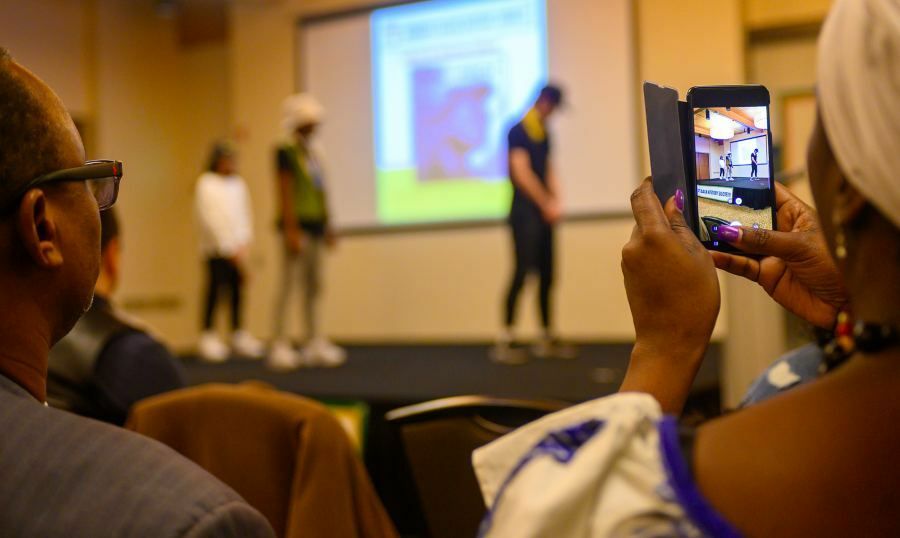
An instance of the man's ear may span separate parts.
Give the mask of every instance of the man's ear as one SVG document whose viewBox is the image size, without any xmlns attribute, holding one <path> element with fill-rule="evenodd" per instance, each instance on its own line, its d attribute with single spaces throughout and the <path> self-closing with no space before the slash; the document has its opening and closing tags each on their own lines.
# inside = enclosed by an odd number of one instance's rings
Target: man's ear
<svg viewBox="0 0 900 538">
<path fill-rule="evenodd" d="M 63 262 L 63 256 L 59 244 L 59 236 L 57 226 L 50 214 L 48 200 L 44 192 L 39 189 L 33 189 L 27 192 L 20 203 L 17 214 L 17 229 L 19 238 L 28 254 L 37 265 L 43 268 L 55 268 L 61 266 Z"/>
</svg>

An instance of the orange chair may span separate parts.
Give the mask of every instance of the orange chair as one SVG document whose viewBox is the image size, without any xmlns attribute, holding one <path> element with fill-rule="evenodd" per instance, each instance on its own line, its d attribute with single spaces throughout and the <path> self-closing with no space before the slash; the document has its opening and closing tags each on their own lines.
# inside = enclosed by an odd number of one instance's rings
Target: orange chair
<svg viewBox="0 0 900 538">
<path fill-rule="evenodd" d="M 311 538 L 396 537 L 397 533 L 375 492 L 364 467 L 345 432 L 330 412 L 321 404 L 299 396 L 278 391 L 262 383 L 250 382 L 237 385 L 209 384 L 184 389 L 148 398 L 133 407 L 126 427 L 164 443 L 198 464 L 231 487 L 268 519 L 278 536 Z"/>
</svg>

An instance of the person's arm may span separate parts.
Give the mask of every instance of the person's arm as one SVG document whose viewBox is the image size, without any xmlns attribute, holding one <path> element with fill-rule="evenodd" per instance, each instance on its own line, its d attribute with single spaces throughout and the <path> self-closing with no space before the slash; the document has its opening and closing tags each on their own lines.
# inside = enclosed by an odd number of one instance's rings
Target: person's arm
<svg viewBox="0 0 900 538">
<path fill-rule="evenodd" d="M 319 171 L 321 184 L 321 189 L 324 211 L 324 237 L 326 245 L 330 248 L 336 247 L 337 242 L 337 235 L 332 226 L 330 200 L 328 184 L 328 176 L 327 172 L 324 168 L 325 153 L 321 145 L 317 143 L 312 143 L 309 147 L 310 152 L 314 158 Z"/>
<path fill-rule="evenodd" d="M 283 234 L 286 247 L 291 253 L 300 253 L 302 249 L 302 234 L 294 217 L 293 196 L 293 172 L 287 162 L 287 156 L 285 150 L 279 150 L 278 154 L 277 173 L 279 200 L 279 205 L 281 213 Z"/>
<path fill-rule="evenodd" d="M 622 251 L 622 268 L 626 290 L 635 328 L 636 338 L 628 368 L 620 390 L 648 393 L 656 398 L 665 413 L 680 414 L 707 348 L 720 307 L 718 279 L 712 258 L 687 225 L 674 197 L 669 200 L 663 210 L 648 177 L 632 195 L 631 201 L 636 223 L 631 238 Z"/>
<path fill-rule="evenodd" d="M 253 238 L 253 210 L 248 187 L 243 178 L 239 177 L 236 179 L 240 182 L 241 204 L 241 213 L 238 220 L 237 233 L 237 241 L 238 247 L 232 262 L 243 276 Z"/>
<path fill-rule="evenodd" d="M 541 211 L 545 219 L 549 222 L 555 222 L 559 216 L 559 209 L 557 201 L 552 194 L 542 183 L 531 167 L 530 157 L 525 149 L 518 147 L 510 148 L 510 175 L 513 182 Z"/>
<path fill-rule="evenodd" d="M 559 201 L 562 199 L 562 195 L 561 184 L 557 175 L 553 159 L 548 155 L 546 166 L 547 186 L 550 193 L 554 200 Z"/>
<path fill-rule="evenodd" d="M 210 181 L 200 181 L 197 186 L 196 197 L 196 204 L 198 217 L 200 224 L 207 232 L 213 241 L 216 249 L 219 253 L 232 252 L 238 248 L 237 239 L 234 229 L 235 224 L 232 220 L 232 216 L 227 214 L 219 188 L 221 185 L 217 184 L 216 180 Z"/>
</svg>

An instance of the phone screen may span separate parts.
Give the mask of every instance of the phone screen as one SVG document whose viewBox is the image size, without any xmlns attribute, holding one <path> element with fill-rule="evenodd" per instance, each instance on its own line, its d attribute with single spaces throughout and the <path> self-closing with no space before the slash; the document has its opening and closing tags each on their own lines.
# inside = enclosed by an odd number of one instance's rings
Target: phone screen
<svg viewBox="0 0 900 538">
<path fill-rule="evenodd" d="M 767 106 L 693 107 L 694 142 L 698 211 L 698 228 L 700 239 L 714 248 L 719 247 L 718 228 L 724 225 L 772 229 L 774 224 L 772 167 L 770 152 L 769 111 Z"/>
</svg>

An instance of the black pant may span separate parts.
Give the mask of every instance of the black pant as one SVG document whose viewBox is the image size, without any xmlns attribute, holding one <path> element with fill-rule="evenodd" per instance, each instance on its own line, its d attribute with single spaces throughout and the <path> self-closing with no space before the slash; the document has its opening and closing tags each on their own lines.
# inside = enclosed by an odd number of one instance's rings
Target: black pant
<svg viewBox="0 0 900 538">
<path fill-rule="evenodd" d="M 540 282 L 539 303 L 542 324 L 545 329 L 551 327 L 550 297 L 554 268 L 553 228 L 536 215 L 511 217 L 510 223 L 514 245 L 515 257 L 515 266 L 506 301 L 505 321 L 508 328 L 514 324 L 517 299 L 528 274 L 534 271 L 538 273 Z"/>
<path fill-rule="evenodd" d="M 204 322 L 204 330 L 212 327 L 214 313 L 220 289 L 224 287 L 229 290 L 231 301 L 231 319 L 232 329 L 239 329 L 241 325 L 240 303 L 241 299 L 241 276 L 237 267 L 229 260 L 225 258 L 214 257 L 208 259 L 208 283 Z"/>
<path fill-rule="evenodd" d="M 755 163 L 751 163 L 751 177 L 757 177 L 758 171 L 758 165 Z"/>
</svg>

